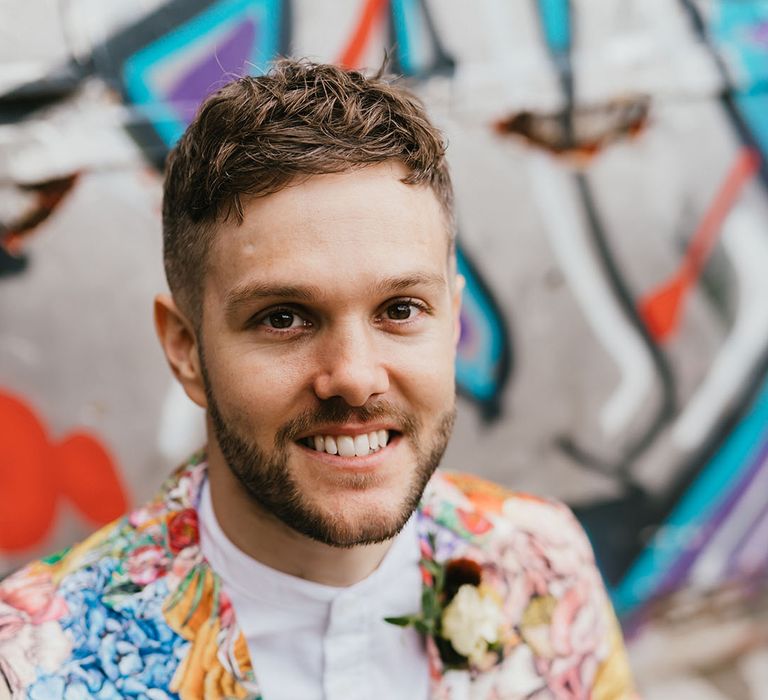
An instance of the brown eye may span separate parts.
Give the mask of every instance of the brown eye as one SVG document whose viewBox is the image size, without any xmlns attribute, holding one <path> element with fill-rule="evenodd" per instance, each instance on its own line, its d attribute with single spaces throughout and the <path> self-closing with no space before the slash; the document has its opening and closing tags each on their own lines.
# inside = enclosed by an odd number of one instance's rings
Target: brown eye
<svg viewBox="0 0 768 700">
<path fill-rule="evenodd" d="M 387 317 L 391 320 L 407 320 L 411 316 L 413 305 L 405 302 L 401 302 L 399 303 L 393 304 L 387 307 Z"/>
<path fill-rule="evenodd" d="M 293 312 L 285 310 L 279 310 L 270 313 L 264 320 L 265 325 L 271 326 L 272 328 L 279 329 L 285 329 L 290 328 L 299 320 Z"/>
<path fill-rule="evenodd" d="M 289 306 L 276 306 L 264 310 L 254 318 L 252 324 L 265 332 L 272 333 L 274 337 L 292 337 L 312 327 L 313 323 L 307 317 L 302 309 L 295 309 Z"/>
</svg>

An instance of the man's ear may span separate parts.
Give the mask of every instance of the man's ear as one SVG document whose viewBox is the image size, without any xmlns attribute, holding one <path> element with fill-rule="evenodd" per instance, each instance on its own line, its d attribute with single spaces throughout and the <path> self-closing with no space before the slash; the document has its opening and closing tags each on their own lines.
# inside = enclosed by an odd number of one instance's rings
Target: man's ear
<svg viewBox="0 0 768 700">
<path fill-rule="evenodd" d="M 207 408 L 207 404 L 200 364 L 200 359 L 196 336 L 192 324 L 177 306 L 171 296 L 163 294 L 156 296 L 154 304 L 154 314 L 156 331 L 165 355 L 173 374 L 180 383 L 191 400 L 203 408 Z"/>
<path fill-rule="evenodd" d="M 461 329 L 461 324 L 460 315 L 462 303 L 462 295 L 465 287 L 466 281 L 463 275 L 457 274 L 455 276 L 452 302 L 454 321 L 454 345 L 457 346 L 460 339 Z"/>
</svg>

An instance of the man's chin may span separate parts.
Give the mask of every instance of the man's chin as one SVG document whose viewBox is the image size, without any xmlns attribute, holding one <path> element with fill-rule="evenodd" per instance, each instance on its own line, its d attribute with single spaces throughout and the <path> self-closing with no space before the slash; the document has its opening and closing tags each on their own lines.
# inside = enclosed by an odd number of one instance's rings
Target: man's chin
<svg viewBox="0 0 768 700">
<path fill-rule="evenodd" d="M 319 488 L 304 492 L 305 497 L 301 499 L 300 513 L 294 511 L 293 518 L 284 520 L 285 524 L 303 535 L 332 546 L 345 548 L 382 542 L 393 538 L 399 533 L 418 505 L 418 501 L 412 494 L 403 492 L 402 485 L 394 492 L 381 483 L 365 483 L 364 475 L 353 475 L 357 478 L 345 476 L 342 483 L 331 489 Z"/>
<path fill-rule="evenodd" d="M 370 512 L 338 515 L 329 513 L 321 516 L 314 522 L 312 527 L 301 533 L 315 540 L 336 548 L 351 548 L 384 542 L 396 537 L 410 518 L 412 511 L 395 513 Z"/>
<path fill-rule="evenodd" d="M 303 449 L 289 458 L 290 480 L 295 490 L 294 509 L 291 517 L 278 516 L 293 529 L 316 540 L 333 546 L 346 548 L 377 543 L 392 539 L 399 533 L 418 506 L 424 489 L 436 466 L 440 455 L 434 455 L 432 459 L 418 458 L 409 441 L 401 438 L 377 459 L 370 460 L 362 466 L 367 468 L 340 468 L 338 457 L 328 465 Z"/>
<path fill-rule="evenodd" d="M 454 413 L 446 413 L 437 430 L 433 448 L 427 452 L 418 451 L 413 431 L 398 434 L 380 451 L 359 457 L 347 458 L 316 452 L 299 440 L 277 439 L 274 450 L 264 452 L 241 436 L 224 420 L 210 395 L 209 408 L 214 434 L 225 463 L 258 508 L 295 532 L 332 546 L 346 548 L 382 542 L 395 537 L 418 506 L 423 490 L 443 455 Z"/>
</svg>

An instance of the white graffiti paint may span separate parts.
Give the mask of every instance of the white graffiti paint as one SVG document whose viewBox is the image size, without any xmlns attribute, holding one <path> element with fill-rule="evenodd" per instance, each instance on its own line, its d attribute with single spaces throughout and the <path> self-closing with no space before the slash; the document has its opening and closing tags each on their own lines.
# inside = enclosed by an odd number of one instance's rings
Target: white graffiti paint
<svg viewBox="0 0 768 700">
<path fill-rule="evenodd" d="M 755 363 L 768 344 L 768 277 L 768 238 L 765 234 L 765 225 L 759 215 L 743 206 L 737 206 L 725 220 L 721 243 L 733 266 L 739 304 L 734 325 L 698 389 L 687 403 L 672 429 L 671 436 L 675 445 L 685 450 L 693 449 L 701 443 L 714 427 L 754 369 Z"/>
<path fill-rule="evenodd" d="M 179 463 L 204 444 L 205 440 L 205 412 L 189 399 L 178 382 L 173 381 L 166 393 L 162 407 L 158 430 L 158 448 L 163 457 L 171 464 Z"/>
<path fill-rule="evenodd" d="M 617 434 L 626 428 L 648 397 L 653 387 L 653 368 L 651 359 L 635 329 L 626 320 L 592 252 L 582 223 L 583 215 L 568 172 L 551 157 L 540 152 L 531 156 L 530 171 L 536 200 L 553 251 L 568 282 L 594 333 L 616 364 L 621 374 L 620 382 L 600 411 L 599 422 L 602 429 L 608 436 Z"/>
</svg>

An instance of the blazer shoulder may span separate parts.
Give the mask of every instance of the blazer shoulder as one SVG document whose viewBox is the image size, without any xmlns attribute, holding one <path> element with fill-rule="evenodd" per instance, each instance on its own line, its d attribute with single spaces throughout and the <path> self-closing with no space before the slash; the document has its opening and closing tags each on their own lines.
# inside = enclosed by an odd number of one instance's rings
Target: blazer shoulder
<svg viewBox="0 0 768 700">
<path fill-rule="evenodd" d="M 599 572 L 589 540 L 571 510 L 560 501 L 513 491 L 473 475 L 446 473 L 437 488 L 441 495 L 431 502 L 436 521 L 452 541 L 451 557 L 469 557 L 482 566 L 484 584 L 494 591 L 502 606 L 506 644 L 502 661 L 479 675 L 475 682 L 477 697 L 548 697 L 569 688 L 568 697 L 588 697 L 601 700 L 630 700 L 636 697 L 619 626 Z"/>
<path fill-rule="evenodd" d="M 103 526 L 76 544 L 64 548 L 52 554 L 30 562 L 0 580 L 0 601 L 3 600 L 3 593 L 8 587 L 30 579 L 35 579 L 42 575 L 47 575 L 54 582 L 59 582 L 68 574 L 77 569 L 92 563 L 99 557 L 119 554 L 120 544 L 126 544 L 125 531 L 128 516 L 124 516 Z M 116 542 L 115 537 L 120 531 L 123 536 Z"/>
<path fill-rule="evenodd" d="M 569 510 L 564 504 L 556 500 L 525 492 L 517 491 L 503 486 L 497 483 L 473 474 L 447 471 L 441 473 L 442 479 L 455 488 L 471 501 L 474 506 L 479 509 L 497 510 L 506 503 L 512 500 L 535 502 L 541 505 L 563 510 Z"/>
<path fill-rule="evenodd" d="M 461 525 L 460 529 L 477 538 L 476 544 L 481 545 L 523 536 L 543 550 L 554 548 L 568 548 L 583 561 L 593 562 L 594 557 L 591 545 L 580 523 L 567 505 L 555 499 L 509 489 L 491 481 L 471 474 L 451 472 L 442 472 L 442 499 L 449 502 L 458 515 L 453 521 Z"/>
</svg>

